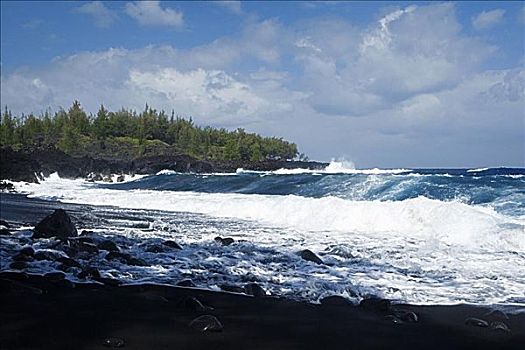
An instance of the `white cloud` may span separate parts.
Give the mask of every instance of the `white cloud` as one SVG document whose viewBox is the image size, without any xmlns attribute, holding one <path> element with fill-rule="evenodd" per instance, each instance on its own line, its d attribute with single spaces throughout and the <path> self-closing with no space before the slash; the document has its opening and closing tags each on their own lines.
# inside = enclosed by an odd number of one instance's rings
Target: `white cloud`
<svg viewBox="0 0 525 350">
<path fill-rule="evenodd" d="M 489 11 L 484 11 L 478 14 L 472 18 L 472 26 L 477 30 L 482 30 L 489 29 L 500 23 L 503 19 L 505 14 L 505 10 L 501 9 L 496 9 Z"/>
<path fill-rule="evenodd" d="M 136 20 L 140 25 L 147 26 L 163 26 L 182 27 L 184 23 L 183 17 L 183 13 L 172 8 L 162 8 L 159 1 L 137 1 L 127 3 L 125 7 L 125 11 L 128 15 Z"/>
<path fill-rule="evenodd" d="M 84 14 L 88 15 L 92 17 L 96 26 L 102 28 L 107 28 L 115 21 L 117 17 L 116 13 L 108 8 L 100 1 L 92 1 L 85 4 L 79 7 L 74 9 L 75 12 Z"/>
<path fill-rule="evenodd" d="M 168 46 L 151 46 L 135 50 L 115 49 L 99 52 L 87 52 L 62 58 L 56 58 L 46 70 L 17 72 L 1 78 L 2 89 L 1 93 L 2 101 L 8 101 L 10 108 L 17 112 L 41 112 L 50 107 L 55 110 L 60 107 L 67 107 L 73 100 L 78 99 L 88 111 L 95 112 L 101 103 L 114 111 L 124 106 L 135 109 L 141 109 L 146 102 L 155 108 L 169 111 L 173 109 L 183 116 L 194 116 L 203 123 L 224 126 L 248 125 L 259 122 L 270 115 L 290 109 L 289 102 L 302 96 L 294 96 L 270 81 L 275 81 L 276 74 L 265 77 L 259 76 L 258 79 L 244 78 L 230 74 L 220 69 L 190 68 L 194 55 L 187 53 L 180 53 Z M 26 91 L 29 95 L 25 96 L 21 91 Z M 181 62 L 179 66 L 174 62 Z"/>
<path fill-rule="evenodd" d="M 223 1 L 212 1 L 211 3 L 215 5 L 221 6 L 227 9 L 233 13 L 239 15 L 243 14 L 242 6 L 241 1 L 236 1 L 227 0 Z"/>
</svg>

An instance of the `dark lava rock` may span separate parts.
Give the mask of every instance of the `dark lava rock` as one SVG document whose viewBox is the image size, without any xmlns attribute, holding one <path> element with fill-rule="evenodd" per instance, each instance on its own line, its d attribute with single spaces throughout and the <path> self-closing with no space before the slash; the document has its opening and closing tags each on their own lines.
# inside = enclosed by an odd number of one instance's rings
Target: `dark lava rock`
<svg viewBox="0 0 525 350">
<path fill-rule="evenodd" d="M 120 252 L 113 251 L 106 254 L 105 259 L 108 260 L 117 260 L 125 264 L 137 266 L 147 266 L 148 264 L 142 259 L 133 257 L 129 254 Z"/>
<path fill-rule="evenodd" d="M 55 260 L 57 261 L 68 267 L 82 268 L 81 264 L 75 260 L 71 258 L 61 256 Z"/>
<path fill-rule="evenodd" d="M 223 284 L 224 285 L 220 285 L 220 287 L 223 291 L 235 293 L 245 293 L 245 289 L 242 287 L 233 285 Z"/>
<path fill-rule="evenodd" d="M 344 306 L 352 305 L 352 304 L 349 299 L 339 295 L 333 295 L 324 298 L 319 301 L 323 305 Z"/>
<path fill-rule="evenodd" d="M 131 257 L 129 254 L 120 252 L 121 251 L 110 251 L 110 252 L 106 254 L 105 259 L 110 261 L 113 260 L 118 260 L 122 263 L 127 263 L 127 262 Z"/>
<path fill-rule="evenodd" d="M 186 279 L 181 281 L 176 284 L 177 286 L 186 287 L 196 287 L 196 286 L 192 281 L 191 279 Z"/>
<path fill-rule="evenodd" d="M 103 346 L 111 348 L 121 348 L 125 346 L 125 342 L 124 340 L 120 338 L 110 337 L 111 338 L 106 338 L 103 343 Z"/>
<path fill-rule="evenodd" d="M 504 322 L 500 321 L 490 322 L 490 329 L 496 331 L 503 333 L 509 333 L 511 332 L 509 327 Z"/>
<path fill-rule="evenodd" d="M 418 322 L 418 318 L 417 314 L 411 311 L 405 310 L 393 310 L 393 315 L 399 319 L 405 322 L 411 323 L 415 323 Z"/>
<path fill-rule="evenodd" d="M 1 228 L 0 231 L 0 236 L 7 236 L 11 234 L 9 230 L 5 228 Z"/>
<path fill-rule="evenodd" d="M 73 282 L 67 279 L 64 279 L 54 282 L 55 285 L 60 287 L 72 289 L 76 287 L 76 284 Z"/>
<path fill-rule="evenodd" d="M 52 251 L 44 250 L 37 250 L 33 255 L 36 260 L 43 260 L 54 261 L 58 259 L 63 256 L 60 253 Z"/>
<path fill-rule="evenodd" d="M 181 250 L 182 248 L 179 244 L 174 241 L 170 240 L 168 240 L 161 243 L 164 245 L 174 249 L 178 249 Z"/>
<path fill-rule="evenodd" d="M 86 243 L 95 244 L 95 242 L 93 238 L 92 237 L 84 236 L 77 236 L 79 237 L 71 238 L 70 237 L 69 242 L 73 242 Z"/>
<path fill-rule="evenodd" d="M 82 230 L 80 234 L 80 236 L 87 236 L 92 235 L 96 232 L 89 230 Z"/>
<path fill-rule="evenodd" d="M 509 319 L 508 315 L 505 313 L 499 310 L 492 310 L 488 312 L 487 312 L 483 317 L 488 320 L 493 321 L 504 321 Z"/>
<path fill-rule="evenodd" d="M 29 275 L 27 273 L 23 272 L 6 271 L 2 271 L 1 273 L 0 271 L 0 278 L 15 281 L 26 281 L 29 279 Z"/>
<path fill-rule="evenodd" d="M 58 209 L 38 223 L 35 227 L 33 231 L 33 238 L 47 238 L 56 237 L 60 239 L 65 240 L 69 237 L 75 237 L 78 235 L 77 230 L 66 211 L 62 209 Z"/>
<path fill-rule="evenodd" d="M 147 246 L 145 250 L 146 252 L 155 253 L 160 253 L 165 252 L 167 248 L 164 246 L 157 244 L 152 244 L 148 246 Z"/>
<path fill-rule="evenodd" d="M 24 254 L 21 252 L 13 256 L 13 260 L 16 261 L 26 261 L 24 262 L 32 261 L 34 260 L 32 256 Z"/>
<path fill-rule="evenodd" d="M 80 242 L 79 243 L 76 247 L 79 251 L 82 251 L 87 252 L 91 254 L 97 254 L 99 251 L 96 245 L 92 243 L 88 243 Z"/>
<path fill-rule="evenodd" d="M 484 320 L 477 318 L 472 317 L 470 318 L 465 319 L 465 324 L 471 326 L 480 327 L 484 328 L 489 327 L 489 323 Z"/>
<path fill-rule="evenodd" d="M 96 174 L 92 174 L 94 175 L 90 178 L 94 181 L 102 181 L 103 179 L 102 175 L 98 173 Z"/>
<path fill-rule="evenodd" d="M 0 226 L 4 226 L 6 228 L 10 228 L 10 226 L 8 222 L 4 220 L 1 220 L 0 218 Z"/>
<path fill-rule="evenodd" d="M 119 175 L 116 180 L 116 182 L 123 182 L 125 180 L 125 176 L 123 175 Z"/>
<path fill-rule="evenodd" d="M 77 276 L 78 278 L 85 279 L 87 278 L 97 280 L 95 279 L 101 278 L 100 272 L 96 268 L 92 267 L 85 267 Z"/>
<path fill-rule="evenodd" d="M 107 286 L 109 286 L 116 287 L 121 285 L 122 283 L 120 280 L 108 277 L 93 277 L 92 279 L 98 282 L 102 283 Z"/>
<path fill-rule="evenodd" d="M 303 250 L 297 253 L 301 258 L 307 261 L 313 262 L 317 264 L 324 264 L 324 262 L 314 253 L 310 250 L 306 249 L 307 250 Z"/>
<path fill-rule="evenodd" d="M 385 312 L 389 311 L 391 303 L 390 300 L 384 299 L 377 297 L 371 297 L 361 300 L 361 301 L 359 305 L 360 307 L 371 310 Z"/>
<path fill-rule="evenodd" d="M 223 245 L 224 246 L 228 246 L 234 243 L 234 239 L 230 237 L 223 238 L 221 237 L 216 237 L 214 240 L 219 243 Z"/>
<path fill-rule="evenodd" d="M 129 265 L 138 266 L 148 266 L 147 262 L 144 260 L 140 258 L 131 257 L 127 260 L 127 264 Z"/>
<path fill-rule="evenodd" d="M 402 320 L 397 317 L 393 315 L 388 315 L 384 317 L 386 318 L 385 319 L 395 324 L 402 324 L 403 322 Z"/>
<path fill-rule="evenodd" d="M 33 248 L 31 247 L 25 247 L 20 250 L 20 254 L 24 254 L 29 256 L 33 256 L 35 252 Z"/>
<path fill-rule="evenodd" d="M 213 308 L 204 305 L 201 301 L 194 297 L 188 297 L 184 299 L 184 307 L 197 312 L 211 311 Z"/>
<path fill-rule="evenodd" d="M 16 192 L 13 184 L 8 182 L 0 181 L 0 192 L 6 191 L 9 192 Z"/>
<path fill-rule="evenodd" d="M 266 292 L 265 291 L 259 284 L 255 283 L 250 283 L 244 286 L 244 292 L 249 295 L 251 295 L 255 297 L 264 297 L 266 296 Z"/>
<path fill-rule="evenodd" d="M 64 272 L 69 273 L 73 271 L 73 268 L 64 264 L 59 264 L 57 267 L 57 269 Z"/>
<path fill-rule="evenodd" d="M 43 275 L 43 277 L 47 280 L 51 282 L 57 282 L 61 280 L 65 279 L 66 275 L 62 272 L 50 272 Z"/>
<path fill-rule="evenodd" d="M 189 323 L 189 327 L 195 330 L 202 332 L 219 332 L 223 330 L 223 326 L 219 320 L 215 316 L 209 315 L 203 315 L 196 318 Z"/>
<path fill-rule="evenodd" d="M 120 250 L 118 246 L 113 242 L 109 240 L 104 240 L 98 244 L 98 248 L 101 250 L 104 250 L 112 252 L 119 252 Z"/>
<path fill-rule="evenodd" d="M 27 262 L 23 261 L 14 261 L 8 266 L 11 268 L 17 270 L 19 270 L 27 268 L 28 266 Z"/>
</svg>

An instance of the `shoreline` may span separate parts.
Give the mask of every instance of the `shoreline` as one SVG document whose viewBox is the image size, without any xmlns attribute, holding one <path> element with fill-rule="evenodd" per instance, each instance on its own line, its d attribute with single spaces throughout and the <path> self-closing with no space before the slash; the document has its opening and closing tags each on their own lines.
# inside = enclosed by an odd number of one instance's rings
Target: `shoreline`
<svg viewBox="0 0 525 350">
<path fill-rule="evenodd" d="M 138 174 L 143 175 L 154 174 L 162 170 L 172 170 L 177 172 L 210 173 L 234 173 L 238 169 L 261 171 L 272 171 L 282 169 L 289 169 L 300 168 L 316 170 L 325 168 L 329 163 L 310 161 L 277 160 L 251 161 L 201 160 L 185 154 L 173 154 L 145 156 L 133 159 L 104 159 L 94 158 L 90 156 L 76 157 L 67 154 L 53 147 L 41 148 L 26 148 L 19 150 L 14 150 L 9 147 L 3 147 L 0 152 L 0 179 L 14 181 L 39 182 L 39 173 L 47 177 L 56 171 L 60 177 L 69 178 L 86 178 L 93 174 L 99 175 L 101 179 L 106 176 L 114 174 Z"/>
<path fill-rule="evenodd" d="M 126 349 L 151 349 L 172 347 L 187 349 L 232 349 L 236 348 L 265 349 L 318 349 L 322 347 L 368 349 L 482 349 L 486 348 L 519 349 L 525 340 L 525 313 L 490 313 L 502 305 L 422 305 L 373 303 L 369 305 L 353 305 L 340 297 L 318 304 L 275 296 L 255 297 L 246 294 L 150 283 L 116 284 L 112 281 L 75 283 L 64 279 L 59 270 L 45 276 L 4 269 L 0 272 L 0 296 L 4 304 L 0 311 L 0 343 L 3 349 L 69 349 L 74 348 L 103 349 L 105 341 L 110 338 L 122 340 Z M 74 216 L 90 211 L 89 205 L 70 204 L 31 198 L 21 194 L 2 194 L 2 220 L 31 227 L 56 208 L 64 208 Z M 188 325 L 200 315 L 212 315 L 219 320 L 223 328 L 220 332 L 199 332 Z M 417 317 L 417 322 L 398 319 L 399 312 L 413 312 Z M 487 328 L 466 323 L 470 317 L 487 321 Z M 493 322 L 503 322 L 511 331 L 492 328 Z M 187 302 L 192 298 L 198 299 L 199 303 Z"/>
</svg>

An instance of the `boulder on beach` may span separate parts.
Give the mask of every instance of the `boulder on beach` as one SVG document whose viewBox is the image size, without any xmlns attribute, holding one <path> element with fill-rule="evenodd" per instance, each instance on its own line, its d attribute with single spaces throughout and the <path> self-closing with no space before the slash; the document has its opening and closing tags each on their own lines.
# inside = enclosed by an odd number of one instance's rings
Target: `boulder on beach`
<svg viewBox="0 0 525 350">
<path fill-rule="evenodd" d="M 193 311 L 200 312 L 209 311 L 213 310 L 213 308 L 208 306 L 206 306 L 198 299 L 194 297 L 188 297 L 184 299 L 184 307 Z"/>
<path fill-rule="evenodd" d="M 120 251 L 119 247 L 113 242 L 109 240 L 105 240 L 97 244 L 98 248 L 98 249 L 102 250 L 118 252 Z"/>
<path fill-rule="evenodd" d="M 393 315 L 399 319 L 405 322 L 411 323 L 415 323 L 418 322 L 418 318 L 417 314 L 411 311 L 407 310 L 401 310 L 397 309 L 399 310 L 393 310 Z"/>
<path fill-rule="evenodd" d="M 125 344 L 125 342 L 124 340 L 120 338 L 110 337 L 111 338 L 107 338 L 102 342 L 103 346 L 110 348 L 123 348 Z"/>
<path fill-rule="evenodd" d="M 12 259 L 15 261 L 24 261 L 29 262 L 27 261 L 32 261 L 34 260 L 33 256 L 25 254 L 21 252 L 20 252 L 15 255 L 14 255 Z"/>
<path fill-rule="evenodd" d="M 24 254 L 29 256 L 33 256 L 35 252 L 33 248 L 29 246 L 25 247 L 24 247 L 20 250 L 20 254 Z"/>
<path fill-rule="evenodd" d="M 330 295 L 332 296 L 328 296 L 321 299 L 320 302 L 323 305 L 344 306 L 352 305 L 351 301 L 348 299 L 342 296 L 338 295 Z"/>
<path fill-rule="evenodd" d="M 77 230 L 72 221 L 70 217 L 65 210 L 61 209 L 56 209 L 53 213 L 48 216 L 41 221 L 35 226 L 34 231 L 32 238 L 36 239 L 41 238 L 48 238 L 55 237 L 60 239 L 65 240 L 70 237 L 74 237 L 78 236 Z"/>
<path fill-rule="evenodd" d="M 218 236 L 219 237 L 215 237 L 215 241 L 223 245 L 224 246 L 228 246 L 234 243 L 234 239 L 230 237 L 223 238 Z"/>
<path fill-rule="evenodd" d="M 507 324 L 501 321 L 490 322 L 490 328 L 491 330 L 503 333 L 509 333 L 511 332 L 509 326 L 508 328 Z"/>
<path fill-rule="evenodd" d="M 492 310 L 484 314 L 483 318 L 492 321 L 504 321 L 509 319 L 508 315 L 504 312 L 500 310 Z"/>
<path fill-rule="evenodd" d="M 266 296 L 266 292 L 259 284 L 255 283 L 250 283 L 244 286 L 244 292 L 249 295 L 256 297 L 264 297 Z"/>
<path fill-rule="evenodd" d="M 62 257 L 63 256 L 61 252 L 53 250 L 37 250 L 33 255 L 35 259 L 40 261 L 43 260 L 54 261 Z"/>
<path fill-rule="evenodd" d="M 107 254 L 106 253 L 105 259 L 110 261 L 112 260 L 116 260 L 121 262 L 122 263 L 130 265 L 139 266 L 147 266 L 147 262 L 142 259 L 133 257 L 129 254 L 116 251 L 112 251 Z"/>
<path fill-rule="evenodd" d="M 66 275 L 62 272 L 56 271 L 58 272 L 53 272 L 45 273 L 43 276 L 44 278 L 50 282 L 57 282 L 62 280 L 65 279 Z"/>
<path fill-rule="evenodd" d="M 389 311 L 391 303 L 389 299 L 384 299 L 377 297 L 374 296 L 363 299 L 359 304 L 359 306 L 365 309 L 373 310 L 374 311 L 385 312 Z"/>
<path fill-rule="evenodd" d="M 487 321 L 478 318 L 472 317 L 465 319 L 465 324 L 471 326 L 484 328 L 489 327 L 489 325 Z"/>
<path fill-rule="evenodd" d="M 23 261 L 14 261 L 8 266 L 12 269 L 19 270 L 27 268 L 28 266 L 27 262 Z"/>
<path fill-rule="evenodd" d="M 215 316 L 209 315 L 203 315 L 196 318 L 190 322 L 189 327 L 195 330 L 202 332 L 219 332 L 223 330 L 223 326 L 219 320 Z"/>
<path fill-rule="evenodd" d="M 59 257 L 55 260 L 57 261 L 68 267 L 82 268 L 81 264 L 75 260 L 71 258 L 67 257 Z"/>
<path fill-rule="evenodd" d="M 167 240 L 162 243 L 162 244 L 173 249 L 177 249 L 181 250 L 182 248 L 179 244 L 172 240 Z"/>
<path fill-rule="evenodd" d="M 9 231 L 10 226 L 8 222 L 4 220 L 0 220 L 0 236 L 7 236 L 11 234 L 10 229 Z"/>
<path fill-rule="evenodd" d="M 323 260 L 319 258 L 316 254 L 311 251 L 311 250 L 306 249 L 297 253 L 301 258 L 307 261 L 313 262 L 317 264 L 324 264 Z"/>
<path fill-rule="evenodd" d="M 123 182 L 125 180 L 125 176 L 123 175 L 119 175 L 116 180 L 116 182 Z"/>
<path fill-rule="evenodd" d="M 223 285 L 220 285 L 221 290 L 228 292 L 235 293 L 244 293 L 245 291 L 245 289 L 244 288 L 239 286 L 226 284 L 221 284 Z"/>
<path fill-rule="evenodd" d="M 91 267 L 86 267 L 76 276 L 79 278 L 84 279 L 88 278 L 89 279 L 97 279 L 101 277 L 100 273 L 97 268 Z"/>
<path fill-rule="evenodd" d="M 182 287 L 196 287 L 196 286 L 191 279 L 186 279 L 177 283 L 176 285 Z"/>
</svg>

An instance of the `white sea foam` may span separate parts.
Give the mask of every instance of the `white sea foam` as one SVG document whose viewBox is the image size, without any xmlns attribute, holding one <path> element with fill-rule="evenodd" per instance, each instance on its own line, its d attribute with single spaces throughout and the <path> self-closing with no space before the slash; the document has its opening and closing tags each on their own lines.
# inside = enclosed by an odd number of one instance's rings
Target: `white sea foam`
<svg viewBox="0 0 525 350">
<path fill-rule="evenodd" d="M 241 169 L 236 170 L 239 173 L 258 173 L 267 174 L 286 175 L 309 174 L 357 174 L 372 175 L 395 174 L 402 174 L 411 172 L 413 170 L 407 169 L 381 169 L 377 168 L 369 169 L 356 169 L 354 163 L 345 160 L 339 161 L 333 160 L 323 169 L 315 169 L 295 168 L 289 169 L 283 168 L 273 171 L 264 172 L 248 171 Z"/>
<path fill-rule="evenodd" d="M 475 172 L 481 172 L 491 169 L 489 168 L 474 168 L 476 169 L 471 169 L 467 170 L 468 173 Z"/>
<path fill-rule="evenodd" d="M 123 191 L 104 188 L 78 180 L 63 180 L 54 175 L 41 184 L 16 184 L 17 189 L 38 197 L 57 199 L 66 202 L 106 205 L 129 208 L 205 214 L 215 217 L 247 220 L 276 229 L 253 227 L 246 229 L 239 225 L 206 229 L 185 226 L 180 237 L 183 243 L 203 242 L 224 231 L 246 242 L 229 255 L 219 258 L 203 252 L 196 266 L 189 264 L 196 259 L 191 255 L 180 259 L 187 262 L 188 271 L 198 269 L 205 275 L 206 268 L 220 266 L 231 275 L 242 276 L 252 273 L 278 293 L 300 292 L 302 297 L 315 299 L 323 293 L 342 293 L 349 280 L 360 290 L 378 293 L 392 298 L 415 303 L 454 303 L 458 302 L 495 303 L 522 296 L 525 289 L 525 218 L 505 216 L 488 207 L 474 206 L 454 201 L 446 202 L 421 197 L 399 201 L 352 201 L 334 197 L 308 198 L 290 195 L 282 196 L 234 194 L 217 194 L 144 190 Z M 286 254 L 291 257 L 295 251 L 306 247 L 316 252 L 323 252 L 322 257 L 333 266 L 326 268 L 298 265 L 296 260 L 283 259 L 275 269 L 268 262 L 268 254 Z M 131 237 L 161 237 L 166 234 L 156 230 L 138 234 L 132 229 L 126 228 L 125 234 Z M 277 252 L 271 253 L 263 251 L 270 248 Z M 144 271 L 129 273 L 141 276 Z"/>
<path fill-rule="evenodd" d="M 343 234 L 391 234 L 428 239 L 435 239 L 447 244 L 482 245 L 498 246 L 502 249 L 510 249 L 525 251 L 525 222 L 498 213 L 489 207 L 473 206 L 454 201 L 446 202 L 421 197 L 399 201 L 352 201 L 330 196 L 321 198 L 309 198 L 292 195 L 283 196 L 267 195 L 250 195 L 229 193 L 163 192 L 152 190 L 130 190 L 124 191 L 99 188 L 81 180 L 64 180 L 55 174 L 41 184 L 16 184 L 18 189 L 39 197 L 56 199 L 66 202 L 100 205 L 112 205 L 124 208 L 166 210 L 170 211 L 200 213 L 214 216 L 253 220 L 273 225 L 315 232 L 339 232 Z"/>
<path fill-rule="evenodd" d="M 155 174 L 156 175 L 170 175 L 177 174 L 179 173 L 173 170 L 165 169 L 164 169 L 160 171 Z"/>
</svg>

